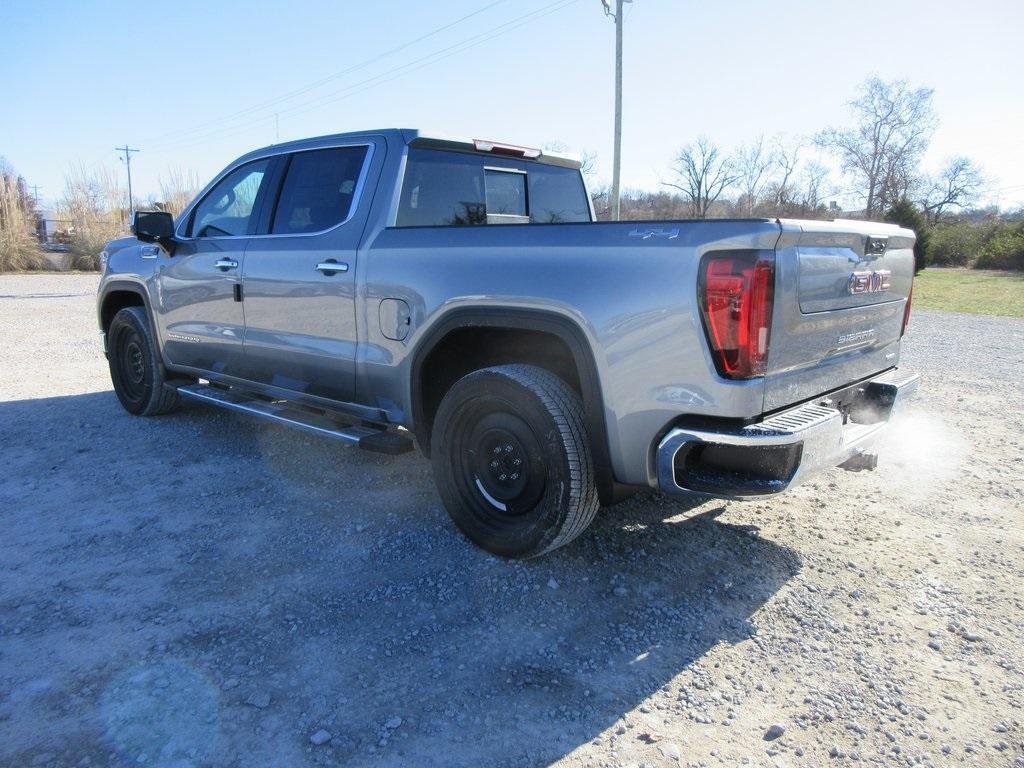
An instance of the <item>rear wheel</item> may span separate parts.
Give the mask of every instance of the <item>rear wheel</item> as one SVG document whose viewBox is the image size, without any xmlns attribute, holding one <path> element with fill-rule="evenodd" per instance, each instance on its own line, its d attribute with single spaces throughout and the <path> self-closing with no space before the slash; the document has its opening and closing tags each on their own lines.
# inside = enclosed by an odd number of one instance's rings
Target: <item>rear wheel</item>
<svg viewBox="0 0 1024 768">
<path fill-rule="evenodd" d="M 581 399 L 564 381 L 544 369 L 527 365 L 505 365 L 475 371 L 459 380 L 443 398 L 434 421 L 431 443 L 433 469 L 440 495 L 453 521 L 468 538 L 481 547 L 501 556 L 525 558 L 539 555 L 570 542 L 591 523 L 599 505 Z"/>
<path fill-rule="evenodd" d="M 148 416 L 164 414 L 176 408 L 180 398 L 175 390 L 166 386 L 165 372 L 157 353 L 157 349 L 145 310 L 141 307 L 127 307 L 117 313 L 109 325 L 107 343 L 110 373 L 116 395 L 125 410 L 135 415 Z"/>
</svg>

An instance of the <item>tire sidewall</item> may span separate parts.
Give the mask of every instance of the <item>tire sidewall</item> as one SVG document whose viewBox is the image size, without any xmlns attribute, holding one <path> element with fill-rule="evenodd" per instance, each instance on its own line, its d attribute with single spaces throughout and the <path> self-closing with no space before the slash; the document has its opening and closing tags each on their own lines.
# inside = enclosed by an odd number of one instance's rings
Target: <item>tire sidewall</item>
<svg viewBox="0 0 1024 768">
<path fill-rule="evenodd" d="M 144 309 L 137 307 L 129 307 L 119 311 L 112 321 L 108 331 L 109 369 L 115 393 L 124 409 L 135 415 L 148 415 L 156 408 L 164 381 L 161 364 L 157 358 L 148 321 Z M 142 353 L 145 369 L 141 384 L 142 390 L 138 398 L 132 396 L 124 380 L 124 374 L 121 367 L 121 358 L 127 346 L 132 340 L 138 345 Z"/>
<path fill-rule="evenodd" d="M 567 447 L 563 433 L 552 414 L 537 394 L 521 383 L 497 371 L 485 369 L 468 375 L 455 384 L 443 400 L 435 418 L 432 434 L 432 463 L 437 487 L 455 524 L 473 542 L 496 554 L 508 557 L 522 557 L 545 552 L 564 525 L 570 505 L 576 503 Z M 505 411 L 519 416 L 529 427 L 541 448 L 541 460 L 547 472 L 543 495 L 529 512 L 525 512 L 507 526 L 493 527 L 482 522 L 480 512 L 494 514 L 487 501 L 473 485 L 473 479 L 460 470 L 462 464 L 460 453 L 473 448 L 460 441 L 472 431 L 468 425 L 495 411 Z"/>
</svg>

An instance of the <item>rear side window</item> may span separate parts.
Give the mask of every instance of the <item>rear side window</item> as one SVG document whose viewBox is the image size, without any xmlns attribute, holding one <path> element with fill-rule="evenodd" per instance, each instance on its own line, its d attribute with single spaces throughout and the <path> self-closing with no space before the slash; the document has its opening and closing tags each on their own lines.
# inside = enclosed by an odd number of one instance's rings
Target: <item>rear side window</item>
<svg viewBox="0 0 1024 768">
<path fill-rule="evenodd" d="M 508 222 L 553 223 L 590 221 L 590 210 L 579 170 L 523 160 L 448 151 L 413 148 L 409 153 L 396 222 L 397 226 L 461 226 Z"/>
<path fill-rule="evenodd" d="M 349 216 L 357 184 L 367 153 L 366 145 L 299 152 L 291 156 L 275 212 L 271 230 L 271 234 L 296 234 L 317 232 L 328 229 L 346 220 Z"/>
<path fill-rule="evenodd" d="M 189 235 L 198 238 L 246 235 L 251 233 L 255 224 L 254 207 L 266 175 L 270 160 L 264 159 L 246 164 L 230 172 L 210 191 L 196 207 L 191 217 Z"/>
<path fill-rule="evenodd" d="M 545 172 L 536 174 L 531 171 L 529 188 L 531 216 L 531 223 L 553 223 L 590 221 L 590 210 L 586 192 L 581 175 L 578 171 L 560 168 L 552 168 L 550 173 L 545 166 Z"/>
</svg>

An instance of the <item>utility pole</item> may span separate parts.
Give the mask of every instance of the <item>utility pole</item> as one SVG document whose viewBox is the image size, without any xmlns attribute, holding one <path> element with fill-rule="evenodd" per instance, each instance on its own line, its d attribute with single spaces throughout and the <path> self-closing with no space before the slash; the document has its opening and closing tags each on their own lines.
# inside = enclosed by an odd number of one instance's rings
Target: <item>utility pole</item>
<svg viewBox="0 0 1024 768">
<path fill-rule="evenodd" d="M 122 147 L 115 147 L 116 151 L 124 153 L 123 161 L 125 162 L 127 170 L 128 188 L 128 217 L 130 223 L 133 219 L 133 200 L 131 174 L 131 153 L 136 153 L 140 150 L 131 148 L 126 144 Z"/>
<path fill-rule="evenodd" d="M 614 137 L 612 190 L 611 194 L 612 218 L 616 221 L 620 220 L 620 179 L 621 157 L 622 91 L 622 58 L 623 40 L 624 4 L 633 0 L 615 0 L 615 12 L 611 10 L 611 0 L 602 0 L 606 16 L 613 17 L 616 27 L 615 95 Z"/>
<path fill-rule="evenodd" d="M 30 188 L 32 189 L 33 213 L 36 219 L 36 236 L 40 244 L 46 243 L 46 224 L 40 206 L 39 185 L 32 185 Z"/>
</svg>

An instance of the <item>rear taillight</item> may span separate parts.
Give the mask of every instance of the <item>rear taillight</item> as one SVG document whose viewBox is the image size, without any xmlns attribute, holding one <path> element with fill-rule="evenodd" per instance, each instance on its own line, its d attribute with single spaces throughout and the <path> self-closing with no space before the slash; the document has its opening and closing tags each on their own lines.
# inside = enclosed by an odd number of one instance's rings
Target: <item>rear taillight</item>
<svg viewBox="0 0 1024 768">
<path fill-rule="evenodd" d="M 708 255 L 702 262 L 700 301 L 705 330 L 718 372 L 727 378 L 742 379 L 764 375 L 767 369 L 774 293 L 774 259 L 771 253 L 751 252 L 739 253 L 731 252 L 720 255 Z"/>
<path fill-rule="evenodd" d="M 908 326 L 911 313 L 912 298 L 913 292 L 913 278 L 911 279 L 911 285 L 906 302 L 904 312 L 901 332 L 901 336 L 905 334 Z"/>
</svg>

